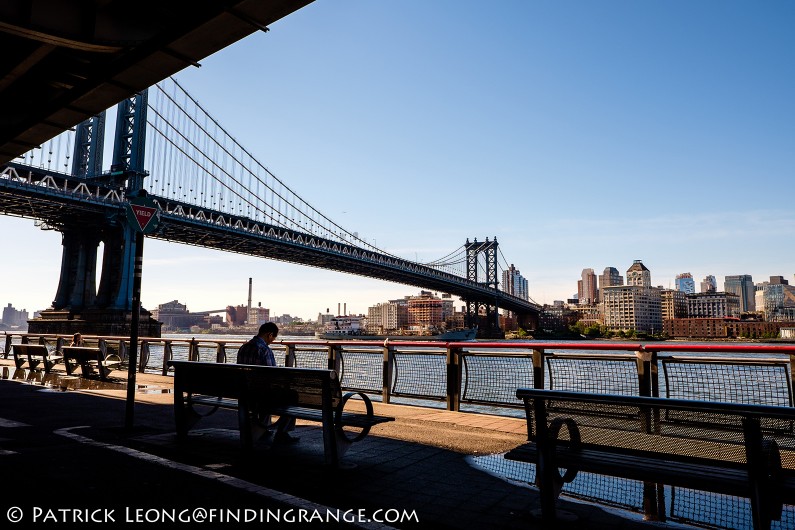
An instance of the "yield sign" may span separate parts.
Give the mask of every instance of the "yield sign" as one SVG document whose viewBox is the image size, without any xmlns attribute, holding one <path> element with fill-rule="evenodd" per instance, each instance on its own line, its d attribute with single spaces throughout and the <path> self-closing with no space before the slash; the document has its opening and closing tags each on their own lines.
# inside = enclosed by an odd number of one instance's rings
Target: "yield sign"
<svg viewBox="0 0 795 530">
<path fill-rule="evenodd" d="M 140 205 L 131 204 L 130 206 L 134 216 L 140 228 L 140 231 L 145 232 L 148 224 L 154 221 L 156 217 L 157 209 L 151 207 Z"/>
<path fill-rule="evenodd" d="M 155 202 L 147 197 L 138 197 L 133 199 L 128 203 L 127 214 L 128 220 L 134 229 L 143 233 L 149 233 L 153 231 L 159 223 L 160 211 Z"/>
</svg>

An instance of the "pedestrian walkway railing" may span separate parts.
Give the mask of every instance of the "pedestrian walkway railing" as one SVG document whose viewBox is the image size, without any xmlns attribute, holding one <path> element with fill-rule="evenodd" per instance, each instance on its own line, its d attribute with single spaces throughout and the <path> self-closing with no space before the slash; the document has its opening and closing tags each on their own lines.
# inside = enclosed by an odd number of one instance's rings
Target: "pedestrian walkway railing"
<svg viewBox="0 0 795 530">
<path fill-rule="evenodd" d="M 644 343 L 580 341 L 574 342 L 518 341 L 445 343 L 441 342 L 384 342 L 287 340 L 272 344 L 280 365 L 321 368 L 329 367 L 337 370 L 345 389 L 366 392 L 385 403 L 434 404 L 452 410 L 485 410 L 494 414 L 523 416 L 522 404 L 516 397 L 517 388 L 531 388 L 770 405 L 792 407 L 795 366 L 795 344 L 687 343 L 662 342 Z M 667 488 L 664 500 L 669 520 L 711 528 L 749 528 L 750 506 L 742 497 L 716 496 L 683 488 Z M 168 360 L 232 363 L 243 340 L 192 338 L 143 338 L 138 342 L 138 371 L 168 374 Z M 577 480 L 565 486 L 564 494 L 644 513 L 644 483 L 581 472 Z M 13 344 L 25 342 L 43 344 L 56 351 L 71 340 L 71 336 L 20 334 L 9 333 L 0 339 L 7 358 Z M 531 484 L 535 483 L 535 466 L 496 458 L 489 471 Z M 84 337 L 88 344 L 129 360 L 129 337 Z M 795 507 L 785 506 L 779 528 L 795 528 Z"/>
<path fill-rule="evenodd" d="M 441 403 L 449 410 L 478 406 L 520 409 L 522 404 L 515 397 L 516 389 L 522 387 L 602 393 L 787 406 L 793 406 L 793 378 L 795 374 L 795 344 L 680 343 L 655 342 L 645 343 L 579 341 L 571 342 L 522 341 L 477 342 L 351 341 L 285 340 L 272 344 L 279 363 L 288 366 L 336 369 L 345 388 L 377 395 L 386 403 L 407 399 Z M 190 360 L 206 362 L 235 362 L 242 339 L 140 338 L 137 361 L 138 370 L 168 374 L 168 360 Z M 71 336 L 6 333 L 3 349 L 7 357 L 13 343 L 34 342 L 59 350 L 70 341 Z M 129 357 L 129 337 L 83 337 L 88 345 L 98 346 L 107 354 L 116 354 L 126 361 Z"/>
</svg>

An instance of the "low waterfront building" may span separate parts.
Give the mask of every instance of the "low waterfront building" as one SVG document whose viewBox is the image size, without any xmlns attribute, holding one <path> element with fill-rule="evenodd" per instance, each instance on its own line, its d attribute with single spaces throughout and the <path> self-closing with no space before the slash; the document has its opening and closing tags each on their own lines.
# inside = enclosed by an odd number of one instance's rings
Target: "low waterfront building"
<svg viewBox="0 0 795 530">
<path fill-rule="evenodd" d="M 734 293 L 718 292 L 703 292 L 690 295 L 687 295 L 687 315 L 691 318 L 739 318 L 741 313 L 740 308 L 740 297 Z"/>
<path fill-rule="evenodd" d="M 578 321 L 583 323 L 582 324 L 586 327 L 593 325 L 603 325 L 603 304 L 597 304 L 599 305 L 585 306 L 580 306 L 575 309 L 578 315 Z"/>
<path fill-rule="evenodd" d="M 246 325 L 248 321 L 248 306 L 243 305 L 233 306 L 229 305 L 226 309 L 226 322 L 229 327 L 241 327 Z"/>
<path fill-rule="evenodd" d="M 792 325 L 792 323 L 771 322 L 744 320 L 737 318 L 683 318 L 679 319 L 664 320 L 664 331 L 670 338 L 683 339 L 739 339 L 774 338 L 778 336 L 783 327 Z"/>
<path fill-rule="evenodd" d="M 676 318 L 684 318 L 688 316 L 687 297 L 685 291 L 679 289 L 675 290 L 663 289 L 661 292 L 661 311 L 663 321 Z"/>
<path fill-rule="evenodd" d="M 551 305 L 544 304 L 539 315 L 539 328 L 547 332 L 562 331 L 568 330 L 570 326 L 576 323 L 578 318 L 578 313 L 570 308 L 562 301 L 556 301 Z"/>
<path fill-rule="evenodd" d="M 206 319 L 207 313 L 194 314 L 189 312 L 186 305 L 175 300 L 158 305 L 157 309 L 152 311 L 152 318 L 162 323 L 162 331 L 184 331 L 189 330 L 195 326 L 209 325 Z"/>
<path fill-rule="evenodd" d="M 662 315 L 660 290 L 656 288 L 636 285 L 628 285 L 624 286 L 605 287 L 603 304 L 604 312 L 604 326 L 613 331 L 624 331 L 633 330 L 648 333 L 659 333 L 662 329 Z M 644 282 L 641 269 L 639 279 L 634 280 Z"/>
<path fill-rule="evenodd" d="M 442 300 L 428 291 L 421 291 L 420 295 L 414 296 L 408 298 L 408 323 L 410 328 L 415 328 L 423 330 L 442 327 L 444 320 L 444 304 Z"/>
<path fill-rule="evenodd" d="M 769 282 L 762 282 L 756 286 L 755 298 L 756 308 L 763 314 L 766 321 L 786 321 L 795 319 L 795 287 L 789 285 L 787 280 L 780 276 L 771 276 Z"/>
<path fill-rule="evenodd" d="M 406 328 L 408 324 L 408 303 L 407 299 L 398 299 L 375 305 L 368 308 L 367 323 L 366 327 L 369 334 L 384 334 Z"/>
<path fill-rule="evenodd" d="M 264 323 L 270 321 L 270 308 L 262 307 L 260 303 L 257 307 L 252 307 L 250 312 L 248 324 L 255 326 L 259 326 Z"/>
</svg>

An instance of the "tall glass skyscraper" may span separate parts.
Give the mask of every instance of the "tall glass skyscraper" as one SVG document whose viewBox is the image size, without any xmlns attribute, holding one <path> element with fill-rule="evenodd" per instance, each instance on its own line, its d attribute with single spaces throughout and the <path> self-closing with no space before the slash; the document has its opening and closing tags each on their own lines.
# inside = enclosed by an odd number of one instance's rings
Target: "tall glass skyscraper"
<svg viewBox="0 0 795 530">
<path fill-rule="evenodd" d="M 714 275 L 708 275 L 702 280 L 701 284 L 701 293 L 713 292 L 717 292 L 717 281 Z"/>
<path fill-rule="evenodd" d="M 688 273 L 677 274 L 675 281 L 675 290 L 683 292 L 687 294 L 695 294 L 695 283 L 691 273 L 687 272 Z"/>
<path fill-rule="evenodd" d="M 741 312 L 755 311 L 755 287 L 752 280 L 752 275 L 734 275 L 725 277 L 724 288 L 725 292 L 737 294 L 740 298 L 740 308 Z"/>
<path fill-rule="evenodd" d="M 585 268 L 581 274 L 581 280 L 578 281 L 578 293 L 579 305 L 589 305 L 597 303 L 598 301 L 597 278 L 593 269 L 591 268 Z"/>
<path fill-rule="evenodd" d="M 507 293 L 518 297 L 524 300 L 529 300 L 529 293 L 528 282 L 512 264 L 511 264 L 509 269 L 503 271 L 502 276 L 502 290 Z"/>
<path fill-rule="evenodd" d="M 598 292 L 599 300 L 603 301 L 604 299 L 602 290 L 607 287 L 616 286 L 623 286 L 624 278 L 620 275 L 618 270 L 614 267 L 606 267 L 603 272 L 598 278 L 599 283 L 598 286 Z"/>
</svg>

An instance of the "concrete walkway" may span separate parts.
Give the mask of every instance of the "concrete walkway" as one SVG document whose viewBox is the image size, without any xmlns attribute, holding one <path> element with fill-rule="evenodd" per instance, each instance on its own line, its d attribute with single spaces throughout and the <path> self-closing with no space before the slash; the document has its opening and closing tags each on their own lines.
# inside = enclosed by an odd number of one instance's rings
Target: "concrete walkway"
<svg viewBox="0 0 795 530">
<path fill-rule="evenodd" d="M 293 446 L 260 446 L 246 459 L 239 450 L 235 414 L 223 410 L 200 421 L 185 444 L 175 442 L 170 377 L 138 374 L 134 430 L 123 430 L 126 392 L 121 385 L 61 391 L 61 387 L 87 386 L 57 370 L 51 378 L 15 368 L 10 360 L 0 360 L 0 467 L 3 477 L 3 494 L 0 498 L 0 527 L 21 517 L 21 522 L 8 528 L 35 528 L 46 523 L 81 522 L 97 528 L 106 525 L 152 528 L 192 528 L 200 523 L 209 528 L 293 527 L 297 524 L 323 527 L 471 529 L 531 529 L 544 527 L 535 515 L 539 505 L 537 492 L 489 474 L 471 464 L 472 456 L 504 452 L 526 440 L 525 420 L 409 406 L 375 404 L 377 413 L 397 417 L 397 421 L 375 427 L 364 441 L 354 444 L 344 459 L 349 468 L 334 470 L 324 466 L 320 430 L 316 425 L 299 423 L 295 432 L 302 440 Z M 552 528 L 623 529 L 666 527 L 658 523 L 644 523 L 639 517 L 625 518 L 592 505 L 560 501 L 563 515 Z M 47 378 L 54 388 L 41 385 Z"/>
</svg>

